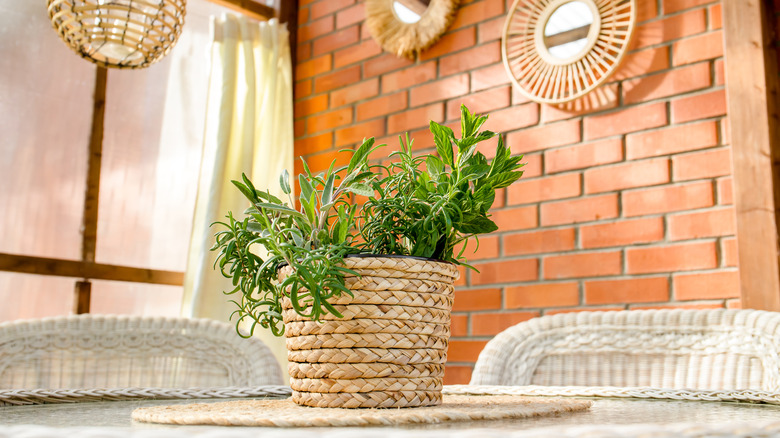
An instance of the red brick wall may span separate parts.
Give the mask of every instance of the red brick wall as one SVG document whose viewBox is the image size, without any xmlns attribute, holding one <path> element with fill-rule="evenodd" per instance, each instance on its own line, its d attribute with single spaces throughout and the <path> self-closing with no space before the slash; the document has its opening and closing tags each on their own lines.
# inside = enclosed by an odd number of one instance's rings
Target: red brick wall
<svg viewBox="0 0 780 438">
<path fill-rule="evenodd" d="M 429 119 L 457 125 L 459 104 L 490 114 L 488 128 L 504 132 L 514 153 L 525 153 L 525 176 L 498 197 L 493 215 L 501 230 L 481 240 L 479 251 L 470 258 L 481 273 L 465 272 L 456 292 L 446 383 L 466 383 L 483 344 L 503 329 L 534 316 L 586 309 L 601 310 L 665 307 L 739 307 L 739 295 L 724 82 L 720 2 L 704 0 L 640 0 L 639 23 L 631 51 L 607 87 L 618 95 L 607 107 L 576 113 L 528 101 L 511 87 L 500 58 L 500 35 L 509 4 L 502 0 L 464 1 L 454 22 L 442 39 L 413 63 L 381 52 L 363 25 L 363 2 L 352 0 L 300 0 L 295 111 L 296 149 L 314 168 L 325 168 L 339 150 L 372 135 L 395 147 L 397 135 L 409 130 L 421 152 L 433 144 L 426 127 Z"/>
</svg>

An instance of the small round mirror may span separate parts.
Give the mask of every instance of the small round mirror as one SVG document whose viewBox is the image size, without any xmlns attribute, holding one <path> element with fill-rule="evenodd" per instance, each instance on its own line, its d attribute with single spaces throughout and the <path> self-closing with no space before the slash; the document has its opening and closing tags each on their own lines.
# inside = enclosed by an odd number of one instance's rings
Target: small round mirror
<svg viewBox="0 0 780 438">
<path fill-rule="evenodd" d="M 589 36 L 595 21 L 593 11 L 584 1 L 575 0 L 564 4 L 555 9 L 547 21 L 544 28 L 544 45 L 551 56 L 559 60 L 566 60 L 581 57 L 589 48 Z"/>
<path fill-rule="evenodd" d="M 410 24 L 417 23 L 422 17 L 428 7 L 429 0 L 393 0 L 393 12 L 400 21 Z"/>
</svg>

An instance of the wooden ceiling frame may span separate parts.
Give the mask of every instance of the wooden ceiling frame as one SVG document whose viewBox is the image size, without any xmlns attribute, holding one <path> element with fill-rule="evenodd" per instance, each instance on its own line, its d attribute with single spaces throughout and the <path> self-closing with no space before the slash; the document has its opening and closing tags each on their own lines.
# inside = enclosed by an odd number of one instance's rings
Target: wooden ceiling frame
<svg viewBox="0 0 780 438">
<path fill-rule="evenodd" d="M 779 145 L 777 103 L 778 81 L 776 48 L 772 42 L 772 31 L 775 21 L 770 0 L 722 1 L 724 33 L 726 87 L 731 141 L 735 209 L 736 214 L 741 302 L 743 308 L 780 311 L 780 274 L 778 252 L 778 215 L 777 208 L 780 204 L 778 157 Z"/>
<path fill-rule="evenodd" d="M 184 281 L 184 272 L 149 269 L 96 263 L 95 258 L 97 242 L 98 208 L 104 121 L 107 81 L 107 68 L 96 66 L 91 129 L 88 146 L 88 157 L 82 227 L 81 261 L 14 254 L 0 253 L 0 271 L 76 278 L 73 309 L 75 314 L 89 313 L 91 297 L 91 279 L 182 286 Z M 297 0 L 279 0 L 279 11 L 253 0 L 207 0 L 211 2 L 232 9 L 249 17 L 262 21 L 278 16 L 281 22 L 287 24 L 291 39 L 290 44 L 292 59 L 295 60 L 294 51 L 297 28 Z"/>
</svg>

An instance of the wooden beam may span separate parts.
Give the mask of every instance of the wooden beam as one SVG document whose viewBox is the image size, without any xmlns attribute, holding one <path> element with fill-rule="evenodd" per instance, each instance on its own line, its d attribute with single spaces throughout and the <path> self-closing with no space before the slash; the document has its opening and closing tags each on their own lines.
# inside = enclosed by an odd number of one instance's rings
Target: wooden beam
<svg viewBox="0 0 780 438">
<path fill-rule="evenodd" d="M 99 187 L 100 180 L 106 94 L 107 78 L 107 69 L 103 67 L 97 67 L 95 79 L 92 120 L 92 126 L 89 143 L 86 188 L 82 224 L 82 260 L 88 262 L 95 262 L 95 256 L 98 216 Z"/>
<path fill-rule="evenodd" d="M 88 281 L 77 281 L 75 285 L 74 312 L 76 314 L 82 314 L 89 313 L 91 301 L 91 283 Z"/>
<path fill-rule="evenodd" d="M 184 272 L 146 269 L 71 260 L 55 259 L 0 253 L 0 271 L 79 278 L 84 278 L 170 285 L 179 286 L 183 285 Z"/>
<path fill-rule="evenodd" d="M 724 28 L 726 85 L 731 138 L 740 281 L 742 307 L 747 308 L 780 311 L 780 280 L 778 264 L 778 230 L 775 211 L 775 191 L 777 187 L 777 176 L 772 173 L 773 151 L 778 146 L 776 103 L 777 72 L 773 72 L 775 55 L 770 42 L 767 10 L 762 0 L 722 1 Z"/>
<path fill-rule="evenodd" d="M 270 7 L 252 0 L 208 0 L 208 1 L 233 10 L 254 19 L 261 21 L 269 20 L 275 16 L 275 12 L 273 8 Z M 289 0 L 281 0 L 283 3 Z"/>
<path fill-rule="evenodd" d="M 298 10 L 299 12 L 298 0 L 282 0 L 280 3 L 278 16 L 279 16 L 280 23 L 286 24 L 289 35 L 290 54 L 291 58 L 292 83 L 295 84 L 295 66 L 297 63 L 297 42 L 298 20 Z M 293 87 L 293 94 L 295 94 L 295 90 L 298 87 Z M 295 95 L 293 97 L 293 102 L 295 99 Z"/>
</svg>

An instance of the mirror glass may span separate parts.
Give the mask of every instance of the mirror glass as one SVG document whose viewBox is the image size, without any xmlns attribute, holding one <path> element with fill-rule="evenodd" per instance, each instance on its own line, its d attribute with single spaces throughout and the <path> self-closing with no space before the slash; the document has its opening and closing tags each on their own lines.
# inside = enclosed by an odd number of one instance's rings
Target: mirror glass
<svg viewBox="0 0 780 438">
<path fill-rule="evenodd" d="M 594 17 L 590 8 L 585 2 L 576 0 L 560 6 L 551 14 L 544 28 L 544 44 L 550 54 L 554 57 L 560 59 L 568 59 L 582 53 L 586 48 L 590 29 L 594 22 Z"/>
<path fill-rule="evenodd" d="M 427 8 L 430 0 L 393 0 L 393 11 L 400 21 L 411 24 L 419 21 Z"/>
</svg>

